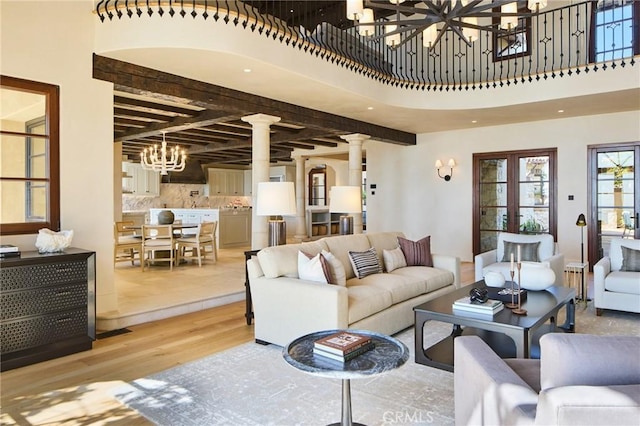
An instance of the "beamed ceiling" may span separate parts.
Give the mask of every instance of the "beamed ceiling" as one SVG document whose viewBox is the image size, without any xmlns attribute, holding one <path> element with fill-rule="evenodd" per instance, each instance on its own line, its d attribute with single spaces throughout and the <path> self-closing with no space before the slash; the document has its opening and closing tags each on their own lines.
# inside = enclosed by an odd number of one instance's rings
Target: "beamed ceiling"
<svg viewBox="0 0 640 426">
<path fill-rule="evenodd" d="M 186 148 L 189 160 L 197 160 L 202 164 L 237 165 L 245 166 L 251 163 L 251 144 L 252 125 L 243 121 L 241 117 L 257 114 L 266 114 L 281 117 L 279 122 L 271 125 L 270 139 L 271 143 L 270 162 L 291 161 L 291 153 L 295 148 L 310 149 L 317 147 L 336 147 L 347 143 L 339 136 L 357 133 L 367 134 L 380 141 L 404 145 L 415 145 L 417 139 L 414 134 L 339 116 L 222 87 L 97 55 L 94 55 L 94 78 L 114 83 L 114 142 L 122 142 L 122 153 L 136 160 L 144 147 L 161 142 L 163 131 L 169 146 L 179 145 Z"/>
</svg>

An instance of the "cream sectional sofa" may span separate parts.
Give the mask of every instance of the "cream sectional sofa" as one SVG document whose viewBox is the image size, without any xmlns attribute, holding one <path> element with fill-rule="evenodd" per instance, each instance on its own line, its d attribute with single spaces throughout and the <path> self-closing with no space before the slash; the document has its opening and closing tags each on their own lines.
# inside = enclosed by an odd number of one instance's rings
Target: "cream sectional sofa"
<svg viewBox="0 0 640 426">
<path fill-rule="evenodd" d="M 432 253 L 434 267 L 412 266 L 396 269 L 389 273 L 377 273 L 360 279 L 356 277 L 349 259 L 348 251 L 364 251 L 374 247 L 381 266 L 383 264 L 383 250 L 390 250 L 398 247 L 398 236 L 405 237 L 400 231 L 328 237 L 311 242 L 270 247 L 261 250 L 257 256 L 247 262 L 255 319 L 255 340 L 260 343 L 271 343 L 284 346 L 297 337 L 316 331 L 332 329 L 365 329 L 387 334 L 393 334 L 414 324 L 413 307 L 460 287 L 460 260 L 456 257 Z M 323 250 L 330 252 L 343 264 L 346 276 L 346 286 L 322 283 L 300 279 L 298 275 L 298 251 L 315 255 Z"/>
</svg>

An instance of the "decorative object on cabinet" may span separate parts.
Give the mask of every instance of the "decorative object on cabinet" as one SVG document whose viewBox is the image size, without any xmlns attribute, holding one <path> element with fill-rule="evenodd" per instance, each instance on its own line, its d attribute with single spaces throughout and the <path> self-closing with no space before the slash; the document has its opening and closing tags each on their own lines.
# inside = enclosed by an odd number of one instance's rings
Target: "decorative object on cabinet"
<svg viewBox="0 0 640 426">
<path fill-rule="evenodd" d="M 453 168 L 454 168 L 456 164 L 453 158 L 450 158 L 447 164 L 450 169 L 450 173 L 449 174 L 441 175 L 440 170 L 442 167 L 443 169 L 443 163 L 438 159 L 435 164 L 435 166 L 437 170 L 438 176 L 446 181 L 450 181 L 452 177 L 453 172 Z"/>
<path fill-rule="evenodd" d="M 2 313 L 0 321 L 1 362 L 0 366 L 3 371 L 91 349 L 95 334 L 95 253 L 77 248 L 68 248 L 63 252 L 43 255 L 35 251 L 23 252 L 21 257 L 0 259 L 0 309 Z"/>
<path fill-rule="evenodd" d="M 281 216 L 290 216 L 296 214 L 296 204 L 294 186 L 293 182 L 258 182 L 257 208 L 256 215 L 261 216 L 270 216 L 269 223 L 269 234 L 268 245 L 273 246 L 286 244 L 286 223 Z"/>
<path fill-rule="evenodd" d="M 186 159 L 186 153 L 184 149 L 182 151 L 178 145 L 169 151 L 167 149 L 166 136 L 166 132 L 162 132 L 162 140 L 161 147 L 159 151 L 157 145 L 150 147 L 144 148 L 141 154 L 141 159 L 140 163 L 143 169 L 147 170 L 151 170 L 155 172 L 160 172 L 160 175 L 167 175 L 169 171 L 179 172 L 184 170 Z"/>
<path fill-rule="evenodd" d="M 162 225 L 173 224 L 175 219 L 175 217 L 172 211 L 170 210 L 163 210 L 158 213 L 158 224 Z"/>
<path fill-rule="evenodd" d="M 360 186 L 333 186 L 330 191 L 330 202 L 329 211 L 332 213 L 340 213 L 344 214 L 340 216 L 339 231 L 341 235 L 353 234 L 353 216 L 349 215 L 349 213 L 362 213 L 362 191 Z"/>
<path fill-rule="evenodd" d="M 44 228 L 39 230 L 35 245 L 40 253 L 48 253 L 61 252 L 70 246 L 73 236 L 73 230 L 64 230 L 57 232 Z"/>
</svg>

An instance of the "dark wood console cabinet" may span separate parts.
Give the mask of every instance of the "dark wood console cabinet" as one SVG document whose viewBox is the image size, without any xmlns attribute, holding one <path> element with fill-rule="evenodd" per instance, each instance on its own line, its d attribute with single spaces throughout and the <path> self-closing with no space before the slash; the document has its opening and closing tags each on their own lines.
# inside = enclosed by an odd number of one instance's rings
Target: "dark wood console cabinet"
<svg viewBox="0 0 640 426">
<path fill-rule="evenodd" d="M 69 248 L 61 253 L 40 254 L 36 251 L 30 252 L 23 252 L 21 257 L 0 259 L 0 333 L 1 371 L 7 370 L 91 349 L 95 336 L 95 253 L 77 248 Z"/>
</svg>

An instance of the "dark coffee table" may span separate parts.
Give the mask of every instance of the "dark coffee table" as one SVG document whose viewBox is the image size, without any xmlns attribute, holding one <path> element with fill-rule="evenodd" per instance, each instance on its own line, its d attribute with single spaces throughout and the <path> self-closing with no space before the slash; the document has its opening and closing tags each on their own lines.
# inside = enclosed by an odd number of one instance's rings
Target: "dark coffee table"
<svg viewBox="0 0 640 426">
<path fill-rule="evenodd" d="M 333 425 L 350 426 L 359 424 L 352 422 L 350 384 L 350 379 L 362 378 L 383 373 L 400 367 L 409 359 L 409 350 L 404 344 L 395 338 L 371 331 L 361 330 L 346 330 L 350 332 L 370 336 L 374 343 L 374 348 L 344 363 L 325 358 L 314 354 L 313 350 L 314 342 L 319 339 L 343 330 L 327 330 L 309 334 L 296 339 L 285 347 L 283 351 L 283 357 L 292 366 L 307 373 L 321 377 L 338 379 L 342 379 L 342 405 L 341 422 Z"/>
<path fill-rule="evenodd" d="M 507 307 L 490 318 L 481 318 L 462 315 L 453 312 L 452 305 L 454 301 L 468 295 L 473 287 L 486 288 L 484 280 L 466 286 L 415 307 L 415 362 L 453 372 L 453 339 L 460 335 L 474 334 L 480 336 L 503 358 L 515 357 L 524 358 L 539 357 L 537 341 L 542 334 L 549 332 L 575 332 L 575 289 L 567 287 L 554 286 L 542 291 L 529 291 L 527 298 L 522 304 L 522 308 L 527 310 L 527 316 L 513 314 Z M 452 334 L 428 348 L 424 347 L 423 332 L 425 324 L 430 320 L 453 324 Z M 556 323 L 556 319 L 561 308 L 566 307 L 566 321 L 560 327 Z"/>
</svg>

